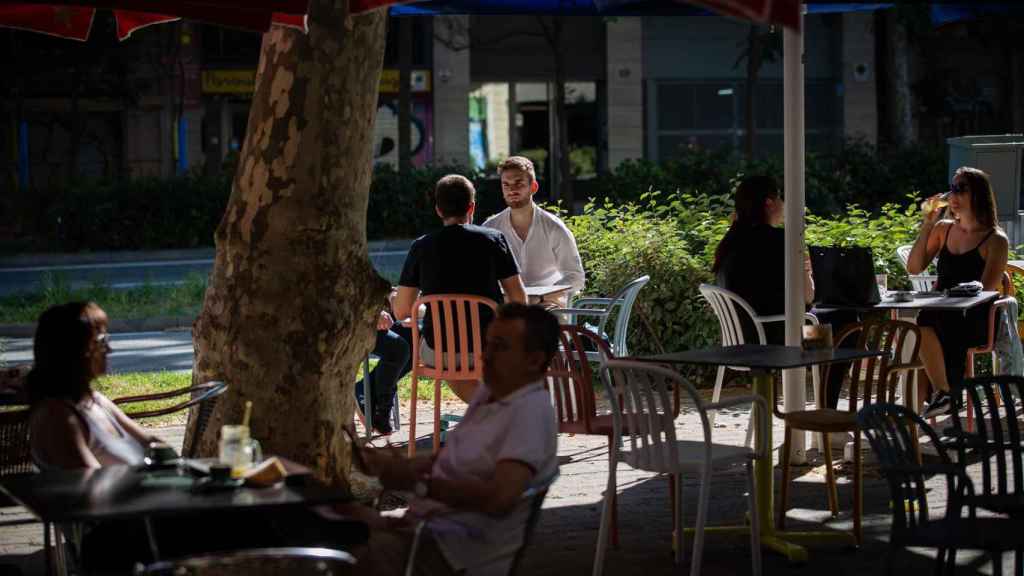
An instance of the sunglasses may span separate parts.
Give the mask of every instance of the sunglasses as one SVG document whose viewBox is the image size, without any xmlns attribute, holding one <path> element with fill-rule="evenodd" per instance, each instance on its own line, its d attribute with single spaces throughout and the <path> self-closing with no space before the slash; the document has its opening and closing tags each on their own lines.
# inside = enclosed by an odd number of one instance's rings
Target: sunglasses
<svg viewBox="0 0 1024 576">
<path fill-rule="evenodd" d="M 963 193 L 969 191 L 969 185 L 965 182 L 961 182 L 957 183 L 955 182 L 951 184 L 951 191 L 955 193 Z"/>
</svg>

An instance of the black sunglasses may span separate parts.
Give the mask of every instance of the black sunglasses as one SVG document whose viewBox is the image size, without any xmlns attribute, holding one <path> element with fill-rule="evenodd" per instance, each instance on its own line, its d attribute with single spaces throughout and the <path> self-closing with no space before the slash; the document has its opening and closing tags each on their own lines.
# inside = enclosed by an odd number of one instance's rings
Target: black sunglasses
<svg viewBox="0 0 1024 576">
<path fill-rule="evenodd" d="M 969 191 L 969 186 L 966 182 L 962 182 L 958 183 L 955 182 L 951 184 L 951 191 L 955 193 L 963 193 Z"/>
</svg>

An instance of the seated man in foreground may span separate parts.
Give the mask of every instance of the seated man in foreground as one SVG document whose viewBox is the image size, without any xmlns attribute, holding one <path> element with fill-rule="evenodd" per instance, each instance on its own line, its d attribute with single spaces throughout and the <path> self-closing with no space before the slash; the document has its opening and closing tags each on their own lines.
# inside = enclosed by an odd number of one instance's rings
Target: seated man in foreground
<svg viewBox="0 0 1024 576">
<path fill-rule="evenodd" d="M 481 296 L 500 304 L 505 300 L 526 303 L 526 294 L 515 259 L 501 233 L 472 224 L 475 207 L 475 189 L 468 179 L 459 175 L 448 175 L 439 180 L 435 188 L 435 211 L 445 224 L 442 229 L 419 238 L 412 244 L 402 270 L 397 295 L 391 302 L 395 320 L 400 321 L 414 316 L 413 304 L 420 295 L 449 294 L 467 294 Z M 434 341 L 433 322 L 443 322 L 442 318 L 434 319 L 429 309 L 422 322 L 420 356 L 425 364 L 434 366 L 434 350 L 440 349 L 443 344 Z M 451 388 L 464 402 L 472 399 L 476 382 L 448 382 Z M 484 334 L 492 316 L 491 309 L 480 307 L 480 331 Z"/>
<path fill-rule="evenodd" d="M 460 425 L 449 433 L 447 444 L 435 458 L 426 456 L 407 459 L 394 450 L 360 448 L 367 473 L 377 475 L 386 488 L 411 491 L 417 495 L 403 518 L 380 518 L 370 511 L 363 511 L 371 526 L 370 551 L 373 574 L 401 574 L 411 546 L 414 522 L 426 519 L 417 554 L 415 574 L 505 574 L 523 541 L 530 503 L 521 496 L 527 488 L 543 484 L 557 473 L 557 430 L 554 412 L 544 382 L 545 372 L 558 347 L 558 320 L 540 307 L 506 303 L 488 328 L 484 352 L 484 377 Z"/>
<path fill-rule="evenodd" d="M 539 188 L 532 160 L 521 156 L 512 156 L 503 161 L 498 167 L 503 196 L 508 208 L 484 221 L 483 226 L 502 232 L 518 262 L 525 286 L 569 285 L 571 293 L 581 292 L 584 286 L 585 276 L 580 255 L 573 234 L 559 217 L 537 206 L 533 199 Z M 562 293 L 544 299 L 545 307 L 564 307 L 568 303 L 568 293 Z"/>
</svg>

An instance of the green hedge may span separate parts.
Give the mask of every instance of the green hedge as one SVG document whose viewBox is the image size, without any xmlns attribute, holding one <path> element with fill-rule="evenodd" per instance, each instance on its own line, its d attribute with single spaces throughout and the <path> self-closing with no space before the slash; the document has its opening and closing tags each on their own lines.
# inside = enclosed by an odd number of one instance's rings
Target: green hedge
<svg viewBox="0 0 1024 576">
<path fill-rule="evenodd" d="M 651 192 L 640 195 L 637 201 L 619 205 L 607 201 L 588 204 L 581 215 L 566 218 L 566 222 L 576 237 L 587 274 L 586 294 L 607 296 L 616 293 L 627 281 L 647 273 L 652 279 L 639 295 L 628 338 L 631 354 L 646 354 L 689 349 L 717 343 L 719 338 L 718 323 L 696 288 L 700 283 L 712 281 L 710 270 L 715 248 L 728 227 L 732 204 L 729 196 L 680 192 L 669 194 Z M 890 274 L 889 285 L 893 288 L 910 288 L 907 276 L 895 253 L 897 246 L 914 242 L 921 213 L 914 198 L 908 197 L 903 204 L 886 203 L 875 217 L 856 205 L 848 205 L 843 216 L 834 219 L 808 213 L 806 234 L 808 245 L 859 245 L 871 247 L 876 260 L 876 269 Z"/>
</svg>

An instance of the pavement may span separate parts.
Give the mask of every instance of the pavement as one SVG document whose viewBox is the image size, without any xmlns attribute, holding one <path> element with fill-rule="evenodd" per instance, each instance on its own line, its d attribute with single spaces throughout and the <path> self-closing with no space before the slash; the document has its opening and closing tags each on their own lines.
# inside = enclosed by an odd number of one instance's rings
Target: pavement
<svg viewBox="0 0 1024 576">
<path fill-rule="evenodd" d="M 544 576 L 588 575 L 592 568 L 603 494 L 608 478 L 607 440 L 603 437 L 560 434 L 558 449 L 561 475 L 546 498 L 538 526 L 518 574 Z M 620 546 L 609 548 L 605 561 L 605 574 L 655 576 L 688 573 L 688 566 L 673 566 L 670 505 L 666 477 L 617 466 Z M 864 474 L 864 544 L 858 549 L 826 544 L 810 545 L 808 562 L 796 565 L 778 554 L 764 553 L 764 575 L 843 575 L 883 573 L 889 553 L 888 536 L 891 516 L 887 484 L 869 464 Z M 827 510 L 823 468 L 817 465 L 795 469 L 787 528 L 794 530 L 848 530 L 852 529 L 850 466 L 839 468 L 839 517 L 831 518 Z M 37 523 L 9 525 L 17 521 L 31 521 L 31 517 L 23 508 L 0 508 L 0 564 L 14 565 L 26 576 L 42 574 L 41 525 Z M 742 523 L 747 506 L 744 473 L 740 467 L 716 471 L 711 484 L 708 526 Z M 704 548 L 703 574 L 713 576 L 751 573 L 749 541 L 743 537 L 708 534 Z M 748 414 L 744 409 L 720 413 L 714 431 L 715 442 L 742 444 Z M 896 564 L 898 574 L 919 574 L 933 569 L 934 550 L 912 549 L 900 552 Z M 963 552 L 958 555 L 958 575 L 991 574 L 991 564 L 986 556 Z M 696 479 L 688 476 L 683 481 L 685 526 L 694 525 L 698 484 Z M 933 515 L 941 515 L 946 507 L 944 478 L 934 477 L 928 480 L 928 497 Z M 688 404 L 677 422 L 678 433 L 685 438 L 699 437 L 699 420 Z M 417 430 L 424 432 L 432 429 L 432 406 L 424 401 L 417 406 Z M 155 434 L 180 447 L 184 431 L 183 425 L 154 429 Z M 405 422 L 400 430 L 389 439 L 397 445 L 407 441 Z M 774 430 L 776 462 L 783 429 L 777 419 Z M 421 436 L 416 444 L 425 449 L 430 445 L 429 436 Z M 445 412 L 460 412 L 462 405 L 445 405 Z M 403 420 L 408 419 L 409 405 L 402 405 Z M 730 388 L 726 393 L 746 393 L 742 388 Z M 969 467 L 971 475 L 977 477 L 981 471 Z M 692 538 L 686 537 L 688 559 Z M 781 474 L 776 469 L 776 491 Z M 1004 565 L 1012 566 L 1008 555 Z"/>
</svg>

